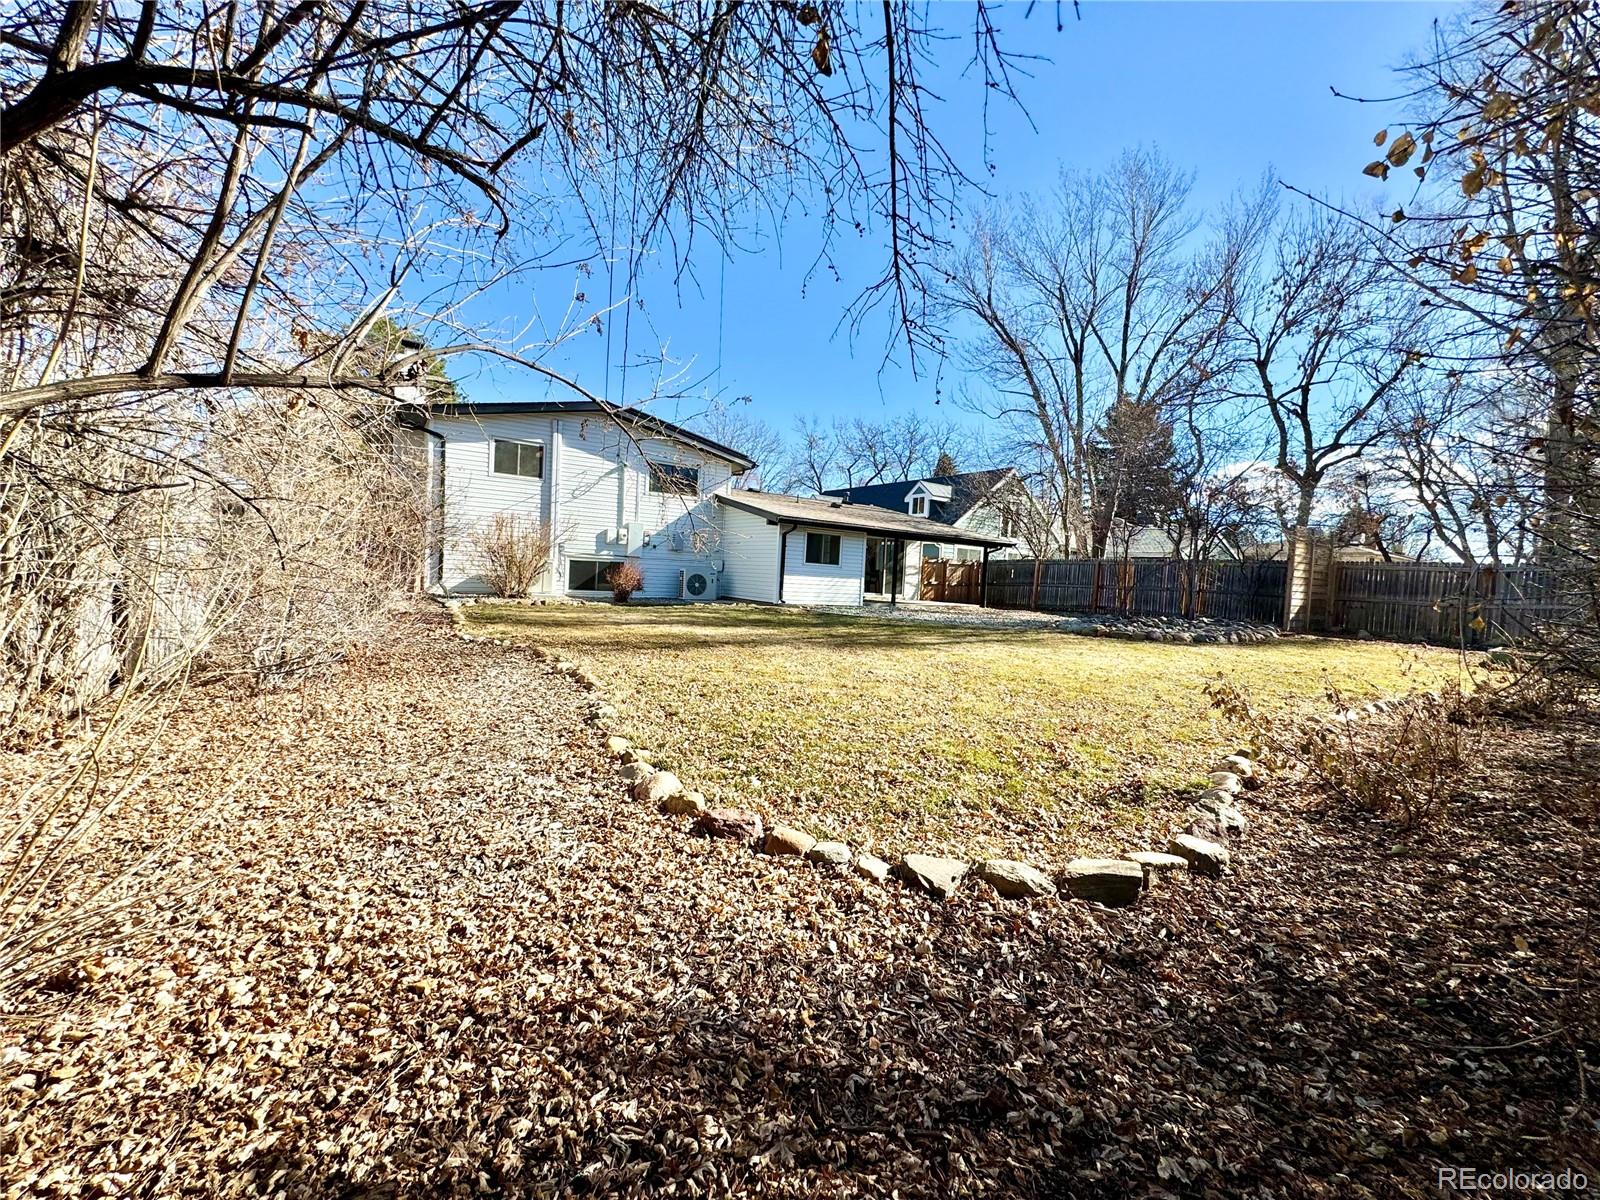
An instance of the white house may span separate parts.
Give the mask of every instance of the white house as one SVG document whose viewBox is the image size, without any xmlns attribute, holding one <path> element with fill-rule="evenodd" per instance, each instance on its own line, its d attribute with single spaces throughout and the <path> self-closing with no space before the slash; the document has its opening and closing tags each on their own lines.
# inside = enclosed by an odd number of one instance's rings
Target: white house
<svg viewBox="0 0 1600 1200">
<path fill-rule="evenodd" d="M 741 599 L 774 603 L 861 603 L 867 595 L 901 596 L 907 547 L 937 536 L 950 541 L 951 531 L 925 518 L 837 500 L 813 500 L 733 489 L 733 479 L 756 464 L 740 452 L 638 410 L 615 410 L 592 402 L 542 401 L 448 405 L 408 410 L 401 420 L 425 455 L 431 509 L 427 585 L 450 594 L 488 593 L 479 538 L 500 514 L 535 521 L 552 536 L 551 559 L 534 594 L 594 597 L 609 594 L 609 569 L 628 560 L 639 566 L 644 579 L 642 598 Z M 1007 538 L 958 531 L 953 542 L 982 554 L 1010 546 Z M 890 561 L 902 565 L 898 578 L 886 568 Z"/>
</svg>

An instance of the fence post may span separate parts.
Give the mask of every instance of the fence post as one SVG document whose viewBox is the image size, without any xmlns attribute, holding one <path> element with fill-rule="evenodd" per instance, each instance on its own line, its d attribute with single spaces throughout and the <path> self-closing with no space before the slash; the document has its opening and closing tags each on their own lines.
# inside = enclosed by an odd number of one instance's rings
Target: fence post
<svg viewBox="0 0 1600 1200">
<path fill-rule="evenodd" d="M 1103 560 L 1095 559 L 1093 565 L 1090 594 L 1090 613 L 1098 612 L 1099 608 L 1101 585 L 1101 571 Z"/>
<path fill-rule="evenodd" d="M 1035 560 L 1029 606 L 1030 610 L 1037 611 L 1043 560 L 1036 558 Z"/>
<path fill-rule="evenodd" d="M 1285 631 L 1293 631 L 1300 615 L 1300 607 L 1304 596 L 1299 577 L 1309 544 L 1302 527 L 1296 527 L 1285 540 L 1285 557 L 1286 561 L 1284 599 L 1281 626 Z"/>
<path fill-rule="evenodd" d="M 1332 632 L 1343 628 L 1342 614 L 1336 614 L 1341 568 L 1341 564 L 1337 553 L 1333 553 L 1328 566 L 1326 606 L 1328 631 Z"/>
</svg>

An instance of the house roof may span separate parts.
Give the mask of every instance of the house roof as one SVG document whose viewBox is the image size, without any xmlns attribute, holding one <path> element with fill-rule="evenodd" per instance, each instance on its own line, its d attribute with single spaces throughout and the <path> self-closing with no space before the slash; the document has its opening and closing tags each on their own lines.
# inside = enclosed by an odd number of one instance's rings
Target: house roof
<svg viewBox="0 0 1600 1200">
<path fill-rule="evenodd" d="M 825 490 L 823 496 L 843 498 L 853 504 L 872 505 L 904 511 L 910 494 L 919 484 L 930 495 L 929 519 L 945 525 L 954 524 L 994 492 L 999 485 L 1017 474 L 1014 467 L 1004 467 L 989 470 Z"/>
<path fill-rule="evenodd" d="M 755 461 L 739 451 L 639 409 L 603 404 L 592 401 L 522 401 L 515 402 L 436 404 L 429 407 L 430 415 L 443 417 L 462 416 L 487 417 L 501 415 L 560 414 L 598 414 L 622 420 L 652 435 L 670 438 L 692 446 L 732 464 L 742 473 L 756 466 Z"/>
<path fill-rule="evenodd" d="M 716 494 L 717 503 L 764 516 L 771 523 L 788 523 L 900 537 L 914 540 L 997 548 L 1015 545 L 1014 539 L 984 536 L 963 530 L 954 530 L 940 522 L 910 515 L 905 512 L 837 499 L 809 498 L 742 489 L 731 494 Z"/>
<path fill-rule="evenodd" d="M 1383 552 L 1375 547 L 1351 544 L 1337 547 L 1334 552 L 1334 559 L 1345 562 L 1384 562 Z M 1286 557 L 1285 542 L 1281 540 L 1253 543 L 1243 549 L 1243 557 L 1253 559 L 1280 560 Z M 1390 552 L 1390 561 L 1404 563 L 1418 561 L 1415 557 L 1397 552 Z"/>
</svg>

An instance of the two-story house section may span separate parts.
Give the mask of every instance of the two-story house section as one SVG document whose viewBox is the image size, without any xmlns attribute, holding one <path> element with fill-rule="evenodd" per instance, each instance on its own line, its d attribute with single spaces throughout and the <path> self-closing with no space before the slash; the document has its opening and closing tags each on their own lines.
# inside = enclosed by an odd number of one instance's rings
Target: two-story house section
<svg viewBox="0 0 1600 1200">
<path fill-rule="evenodd" d="M 750 458 L 681 427 L 636 410 L 608 410 L 593 402 L 542 401 L 435 406 L 420 430 L 431 440 L 429 484 L 435 507 L 428 583 L 437 589 L 456 594 L 486 593 L 477 538 L 501 514 L 537 520 L 552 535 L 552 553 L 540 594 L 600 597 L 609 592 L 605 574 L 616 564 L 631 559 L 642 569 L 645 598 L 677 598 L 714 581 L 722 560 L 714 496 L 731 490 L 736 476 L 756 465 Z"/>
</svg>

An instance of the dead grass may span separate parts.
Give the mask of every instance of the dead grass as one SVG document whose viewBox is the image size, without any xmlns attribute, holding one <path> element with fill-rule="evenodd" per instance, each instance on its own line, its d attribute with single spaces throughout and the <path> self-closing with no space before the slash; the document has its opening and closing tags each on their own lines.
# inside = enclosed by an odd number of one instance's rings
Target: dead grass
<svg viewBox="0 0 1600 1200">
<path fill-rule="evenodd" d="M 619 729 L 716 801 L 744 803 L 822 834 L 885 851 L 925 848 L 1053 861 L 1082 852 L 1119 852 L 1162 839 L 1181 803 L 1175 791 L 1200 781 L 1220 748 L 1232 748 L 1243 732 L 1209 707 L 1201 685 L 1223 674 L 1269 706 L 1320 704 L 1330 683 L 1358 701 L 1435 685 L 1460 670 L 1455 655 L 1386 644 L 1304 639 L 1263 646 L 1186 646 L 845 617 L 749 606 L 646 607 L 478 605 L 465 611 L 478 631 L 524 638 L 576 659 L 596 675 L 622 714 Z"/>
</svg>

